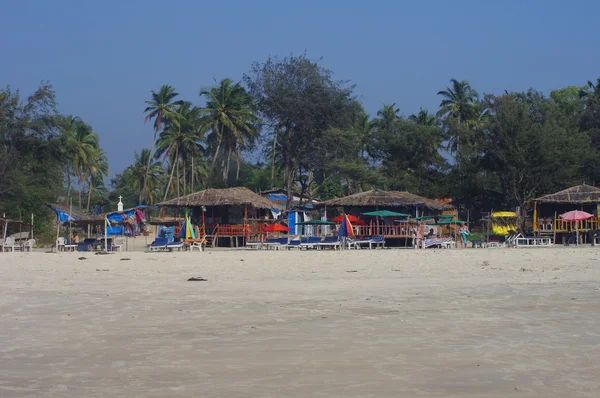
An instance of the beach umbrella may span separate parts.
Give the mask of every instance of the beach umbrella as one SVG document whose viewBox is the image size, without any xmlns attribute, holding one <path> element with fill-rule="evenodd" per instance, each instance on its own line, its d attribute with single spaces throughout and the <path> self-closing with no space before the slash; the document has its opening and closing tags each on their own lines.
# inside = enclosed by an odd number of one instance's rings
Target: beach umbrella
<svg viewBox="0 0 600 398">
<path fill-rule="evenodd" d="M 363 215 L 375 217 L 409 217 L 410 215 L 408 214 L 395 212 L 387 210 L 377 210 L 379 211 L 375 211 L 364 213 L 361 214 Z"/>
<path fill-rule="evenodd" d="M 345 248 L 346 237 L 350 236 L 354 236 L 354 232 L 353 229 L 352 224 L 346 214 L 341 222 L 340 227 L 338 231 L 338 237 L 342 238 L 343 243 Z"/>
<path fill-rule="evenodd" d="M 279 224 L 270 224 L 272 225 L 268 225 L 264 230 L 266 232 L 284 232 L 286 233 L 292 230 L 289 228 L 283 225 Z"/>
<path fill-rule="evenodd" d="M 350 222 L 354 223 L 362 221 L 359 217 L 352 215 L 341 215 L 339 216 L 334 218 L 330 221 L 337 223 L 341 223 L 344 218 L 347 217 L 350 221 Z"/>
<path fill-rule="evenodd" d="M 583 211 L 577 210 L 573 210 L 560 215 L 559 217 L 566 221 L 575 222 L 576 230 L 576 244 L 578 247 L 579 235 L 578 226 L 578 222 L 594 217 L 594 215 Z"/>
</svg>

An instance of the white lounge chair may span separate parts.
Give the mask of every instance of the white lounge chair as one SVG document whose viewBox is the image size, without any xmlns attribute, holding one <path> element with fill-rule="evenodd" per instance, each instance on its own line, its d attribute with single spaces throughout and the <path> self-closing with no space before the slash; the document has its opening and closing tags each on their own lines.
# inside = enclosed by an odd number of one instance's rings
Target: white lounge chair
<svg viewBox="0 0 600 398">
<path fill-rule="evenodd" d="M 24 242 L 22 247 L 22 251 L 27 251 L 32 252 L 34 248 L 35 244 L 35 239 L 30 239 L 25 242 Z"/>
<path fill-rule="evenodd" d="M 189 248 L 191 253 L 194 249 L 196 249 L 201 252 L 203 252 L 206 241 L 206 237 L 205 237 L 201 239 L 203 240 L 191 242 Z"/>
<path fill-rule="evenodd" d="M 184 246 L 184 242 L 180 241 L 178 242 L 173 242 L 169 243 L 165 246 L 168 251 L 172 251 L 176 249 L 179 251 L 181 251 Z"/>
<path fill-rule="evenodd" d="M 2 245 L 2 252 L 9 251 L 9 250 L 13 252 L 16 250 L 14 249 L 20 250 L 20 246 L 16 244 L 15 239 L 11 237 L 7 237 L 5 242 Z"/>
<path fill-rule="evenodd" d="M 123 246 L 125 246 L 125 238 L 123 237 L 116 237 L 112 245 L 112 251 L 117 251 L 117 249 L 120 253 L 122 250 Z"/>
</svg>

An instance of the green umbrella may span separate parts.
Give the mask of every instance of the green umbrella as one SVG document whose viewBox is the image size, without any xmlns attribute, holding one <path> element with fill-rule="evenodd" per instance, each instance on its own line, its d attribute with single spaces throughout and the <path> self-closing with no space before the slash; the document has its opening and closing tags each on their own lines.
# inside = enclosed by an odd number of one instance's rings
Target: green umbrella
<svg viewBox="0 0 600 398">
<path fill-rule="evenodd" d="M 336 225 L 336 223 L 328 221 L 320 220 L 308 220 L 310 221 L 300 222 L 296 223 L 296 225 L 328 225 L 333 226 L 331 225 Z"/>
<path fill-rule="evenodd" d="M 407 217 L 411 216 L 409 214 L 399 213 L 391 211 L 385 210 L 380 210 L 371 212 L 363 213 L 362 212 L 363 215 L 377 217 Z"/>
<path fill-rule="evenodd" d="M 428 225 L 456 225 L 467 224 L 467 222 L 460 220 L 451 220 L 445 219 L 447 220 L 439 220 L 438 222 Z"/>
<path fill-rule="evenodd" d="M 447 214 L 445 215 L 425 216 L 417 217 L 416 219 L 419 221 L 430 220 L 435 219 L 439 219 L 440 221 L 445 220 L 451 219 L 455 216 L 451 214 Z"/>
</svg>

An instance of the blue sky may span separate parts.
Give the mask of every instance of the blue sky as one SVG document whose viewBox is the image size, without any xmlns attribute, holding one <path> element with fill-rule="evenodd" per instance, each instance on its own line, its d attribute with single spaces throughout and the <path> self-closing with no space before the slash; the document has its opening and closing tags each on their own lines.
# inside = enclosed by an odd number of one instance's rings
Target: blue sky
<svg viewBox="0 0 600 398">
<path fill-rule="evenodd" d="M 151 124 L 144 124 L 143 108 L 151 90 L 167 83 L 177 88 L 182 98 L 200 104 L 198 91 L 227 76 L 238 81 L 254 61 L 262 62 L 270 55 L 306 54 L 312 58 L 323 57 L 322 65 L 334 71 L 337 78 L 351 80 L 367 111 L 373 116 L 383 104 L 395 102 L 405 116 L 418 111 L 422 107 L 435 112 L 439 103 L 436 93 L 447 85 L 450 78 L 466 79 L 481 93 L 500 93 L 504 90 L 525 90 L 532 87 L 544 92 L 570 85 L 581 85 L 600 76 L 600 54 L 598 50 L 600 1 L 513 0 L 497 1 L 268 1 L 264 0 L 215 2 L 189 1 L 16 1 L 0 0 L 3 37 L 0 43 L 0 85 L 21 89 L 23 94 L 30 94 L 42 80 L 49 80 L 57 90 L 60 112 L 79 116 L 95 128 L 109 157 L 111 175 L 120 171 L 132 162 L 134 152 L 150 145 L 152 134 Z"/>
</svg>

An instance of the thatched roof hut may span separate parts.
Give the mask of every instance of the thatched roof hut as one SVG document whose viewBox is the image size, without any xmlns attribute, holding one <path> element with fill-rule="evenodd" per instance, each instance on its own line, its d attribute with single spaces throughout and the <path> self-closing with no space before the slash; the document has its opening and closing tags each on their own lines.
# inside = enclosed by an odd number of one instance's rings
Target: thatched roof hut
<svg viewBox="0 0 600 398">
<path fill-rule="evenodd" d="M 579 204 L 593 204 L 600 203 L 600 189 L 593 186 L 582 184 L 551 194 L 545 195 L 535 199 L 534 202 L 543 203 Z"/>
<path fill-rule="evenodd" d="M 233 187 L 235 188 L 215 189 L 208 189 L 170 200 L 159 204 L 159 206 L 168 207 L 198 207 L 203 206 L 207 207 L 220 206 L 251 206 L 257 209 L 267 209 L 278 208 L 278 205 L 245 187 Z"/>
<path fill-rule="evenodd" d="M 427 208 L 431 210 L 441 211 L 453 209 L 453 206 L 446 204 L 414 194 L 407 192 L 372 190 L 348 196 L 317 203 L 314 207 L 377 207 L 381 208 L 390 207 L 408 207 L 419 206 Z"/>
</svg>

